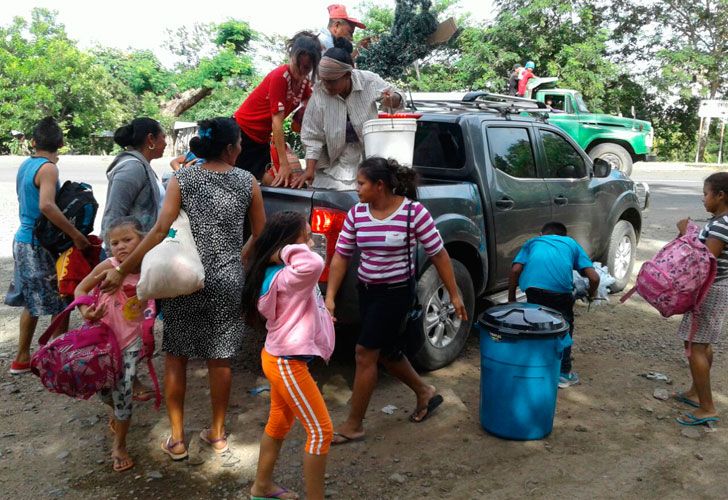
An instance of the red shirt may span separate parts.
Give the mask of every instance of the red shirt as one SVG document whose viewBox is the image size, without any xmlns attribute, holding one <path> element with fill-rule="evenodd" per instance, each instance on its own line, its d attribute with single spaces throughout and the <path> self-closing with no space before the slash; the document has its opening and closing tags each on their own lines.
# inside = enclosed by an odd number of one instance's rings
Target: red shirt
<svg viewBox="0 0 728 500">
<path fill-rule="evenodd" d="M 272 131 L 272 116 L 283 111 L 285 118 L 303 102 L 307 102 L 312 93 L 312 87 L 309 78 L 305 77 L 298 87 L 293 88 L 294 83 L 289 73 L 288 65 L 282 65 L 269 73 L 263 80 L 250 94 L 235 113 L 234 118 L 242 130 L 252 139 L 262 144 L 269 142 Z"/>
<path fill-rule="evenodd" d="M 523 71 L 523 72 L 518 83 L 518 89 L 517 91 L 519 96 L 524 96 L 526 92 L 527 88 L 527 84 L 529 79 L 535 76 L 531 69 L 527 69 Z"/>
</svg>

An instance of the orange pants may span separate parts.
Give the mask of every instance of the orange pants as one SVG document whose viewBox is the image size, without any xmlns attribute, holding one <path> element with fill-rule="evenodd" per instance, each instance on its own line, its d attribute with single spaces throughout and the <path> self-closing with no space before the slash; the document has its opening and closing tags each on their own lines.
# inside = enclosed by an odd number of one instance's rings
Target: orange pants
<svg viewBox="0 0 728 500">
<path fill-rule="evenodd" d="M 269 418 L 264 431 L 272 438 L 278 440 L 284 439 L 290 430 L 296 417 L 301 423 L 307 434 L 305 451 L 310 454 L 317 455 L 327 454 L 333 437 L 333 425 L 323 398 L 311 374 L 305 361 L 287 359 L 271 355 L 263 348 L 261 355 L 263 371 L 271 386 L 271 400 Z"/>
</svg>

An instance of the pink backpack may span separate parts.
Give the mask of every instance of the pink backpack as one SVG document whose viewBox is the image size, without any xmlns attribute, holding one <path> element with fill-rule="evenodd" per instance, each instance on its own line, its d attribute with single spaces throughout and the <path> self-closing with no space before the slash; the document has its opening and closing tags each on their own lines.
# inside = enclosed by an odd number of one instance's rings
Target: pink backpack
<svg viewBox="0 0 728 500">
<path fill-rule="evenodd" d="M 40 378 L 41 383 L 50 391 L 80 399 L 87 399 L 103 389 L 110 389 L 114 387 L 121 373 L 121 353 L 115 335 L 109 327 L 102 323 L 91 324 L 86 323 L 80 328 L 68 332 L 47 343 L 50 336 L 77 305 L 92 305 L 96 299 L 90 296 L 83 296 L 75 299 L 49 326 L 39 340 L 40 348 L 31 357 L 31 371 Z M 161 401 L 158 381 L 151 360 L 154 349 L 153 327 L 154 321 L 154 302 L 150 300 L 151 304 L 144 313 L 142 357 L 146 357 L 156 393 L 156 409 Z"/>
<path fill-rule="evenodd" d="M 620 302 L 624 303 L 636 292 L 660 312 L 663 318 L 692 311 L 697 313 L 716 276 L 717 266 L 716 258 L 699 238 L 700 230 L 696 224 L 689 222 L 685 234 L 676 238 L 660 250 L 653 258 L 642 265 L 636 280 L 636 285 L 621 298 Z M 696 314 L 693 314 L 690 337 L 691 340 L 698 327 Z"/>
</svg>

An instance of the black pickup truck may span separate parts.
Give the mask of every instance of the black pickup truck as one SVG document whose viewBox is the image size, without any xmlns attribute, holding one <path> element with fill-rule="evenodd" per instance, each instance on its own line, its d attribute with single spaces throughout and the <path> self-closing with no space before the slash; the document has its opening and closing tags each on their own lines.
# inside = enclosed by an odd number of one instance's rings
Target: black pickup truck
<svg viewBox="0 0 728 500">
<path fill-rule="evenodd" d="M 446 365 L 458 356 L 471 329 L 476 298 L 497 294 L 506 289 L 512 260 L 524 242 L 537 235 L 544 223 L 554 220 L 562 222 L 593 259 L 606 263 L 616 280 L 612 291 L 622 290 L 630 278 L 642 224 L 642 210 L 647 207 L 649 192 L 646 185 L 638 185 L 604 161 L 594 161 L 562 130 L 549 124 L 539 112 L 542 103 L 503 102 L 475 99 L 470 102 L 456 101 L 411 102 L 421 114 L 415 139 L 414 166 L 420 177 L 419 198 L 432 214 L 453 262 L 456 279 L 470 318 L 464 323 L 456 317 L 448 295 L 434 268 L 419 249 L 418 294 L 424 309 L 422 331 L 424 346 L 414 360 L 422 369 L 435 369 Z M 263 187 L 263 195 L 266 211 L 295 210 L 307 214 L 316 237 L 316 249 L 329 263 L 346 213 L 358 200 L 356 191 L 303 190 Z M 355 259 L 337 298 L 337 329 L 354 327 L 359 319 L 355 283 Z M 321 286 L 325 291 L 328 267 L 321 277 Z"/>
</svg>

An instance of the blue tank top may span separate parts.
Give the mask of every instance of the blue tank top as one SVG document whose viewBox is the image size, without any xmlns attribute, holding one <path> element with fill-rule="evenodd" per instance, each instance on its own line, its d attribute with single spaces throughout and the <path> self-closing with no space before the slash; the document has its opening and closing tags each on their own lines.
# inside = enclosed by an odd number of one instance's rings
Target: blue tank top
<svg viewBox="0 0 728 500">
<path fill-rule="evenodd" d="M 33 234 L 34 224 L 41 214 L 39 204 L 39 189 L 35 184 L 35 178 L 38 171 L 44 164 L 49 163 L 48 159 L 44 157 L 30 157 L 23 162 L 19 168 L 16 179 L 16 189 L 19 205 L 19 210 L 20 226 L 15 235 L 15 240 L 20 243 L 35 244 L 36 240 Z M 61 188 L 58 183 L 56 187 L 56 193 Z"/>
</svg>

